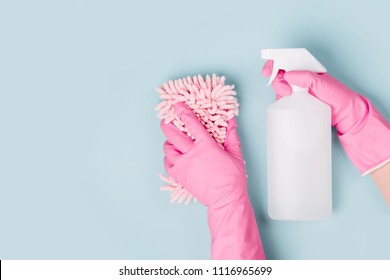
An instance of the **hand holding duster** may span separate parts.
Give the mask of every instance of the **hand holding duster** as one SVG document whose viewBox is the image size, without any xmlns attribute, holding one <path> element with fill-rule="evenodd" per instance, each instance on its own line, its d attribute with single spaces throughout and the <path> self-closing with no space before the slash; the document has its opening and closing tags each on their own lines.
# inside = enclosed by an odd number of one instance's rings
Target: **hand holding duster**
<svg viewBox="0 0 390 280">
<path fill-rule="evenodd" d="M 176 112 L 194 139 L 193 140 L 171 123 L 167 124 L 162 120 L 161 127 L 167 139 L 164 145 L 165 158 L 164 163 L 168 175 L 195 196 L 201 202 L 208 207 L 208 221 L 212 243 L 211 248 L 211 259 L 265 259 L 264 253 L 252 207 L 248 196 L 246 175 L 244 162 L 242 156 L 240 142 L 236 130 L 236 123 L 235 118 L 228 121 L 225 140 L 223 145 L 218 144 L 204 127 L 189 107 L 182 103 L 177 103 L 174 107 Z"/>
</svg>

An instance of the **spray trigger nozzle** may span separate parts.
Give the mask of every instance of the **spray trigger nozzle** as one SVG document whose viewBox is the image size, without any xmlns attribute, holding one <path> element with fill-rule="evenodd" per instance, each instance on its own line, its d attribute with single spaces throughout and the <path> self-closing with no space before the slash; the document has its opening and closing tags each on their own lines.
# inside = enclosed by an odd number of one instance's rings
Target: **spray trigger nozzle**
<svg viewBox="0 0 390 280">
<path fill-rule="evenodd" d="M 313 72 L 322 73 L 327 72 L 326 68 L 305 48 L 287 48 L 283 49 L 261 49 L 261 59 L 273 60 L 273 67 L 271 75 L 267 87 L 271 84 L 276 77 L 279 70 L 291 71 L 292 70 L 308 70 Z"/>
</svg>

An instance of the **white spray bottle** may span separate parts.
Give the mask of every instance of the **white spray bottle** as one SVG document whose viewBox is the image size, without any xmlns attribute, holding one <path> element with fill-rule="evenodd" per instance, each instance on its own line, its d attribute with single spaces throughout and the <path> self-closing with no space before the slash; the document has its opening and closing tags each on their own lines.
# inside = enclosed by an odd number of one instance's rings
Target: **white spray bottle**
<svg viewBox="0 0 390 280">
<path fill-rule="evenodd" d="M 267 108 L 267 162 L 268 184 L 268 210 L 270 218 L 280 220 L 320 220 L 330 217 L 332 210 L 331 148 L 331 108 L 308 93 L 308 89 L 290 85 L 292 89 L 292 95 L 280 99 Z M 296 70 L 307 70 L 315 72 L 326 72 L 325 68 L 304 48 L 290 49 L 263 49 L 261 55 L 263 59 L 273 60 L 273 71 L 268 85 L 273 81 L 280 69 L 287 71 Z"/>
</svg>

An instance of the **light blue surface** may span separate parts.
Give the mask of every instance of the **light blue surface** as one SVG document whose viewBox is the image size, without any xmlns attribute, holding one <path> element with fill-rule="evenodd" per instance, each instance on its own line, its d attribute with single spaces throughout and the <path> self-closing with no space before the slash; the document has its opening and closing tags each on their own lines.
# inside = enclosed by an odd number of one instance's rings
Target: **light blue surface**
<svg viewBox="0 0 390 280">
<path fill-rule="evenodd" d="M 268 81 L 259 74 L 263 63 L 260 58 L 261 48 L 292 47 L 306 47 L 325 65 L 330 73 L 353 89 L 368 96 L 386 118 L 390 119 L 389 43 L 390 5 L 384 1 L 305 1 L 81 1 L 0 1 L 0 259 L 209 259 L 209 237 L 205 208 L 199 204 L 188 207 L 170 204 L 166 193 L 158 191 L 162 183 L 157 176 L 163 169 L 162 135 L 154 107 L 159 101 L 154 88 L 166 80 L 194 74 L 216 73 L 227 77 L 227 83 L 235 83 L 240 104 L 239 129 L 249 177 L 249 189 L 267 256 L 271 259 L 390 259 L 390 212 L 370 177 L 361 177 L 334 137 L 333 168 L 334 213 L 330 220 L 318 222 L 281 222 L 270 220 L 267 215 L 266 186 L 265 110 L 274 100 L 272 89 L 264 87 Z"/>
</svg>

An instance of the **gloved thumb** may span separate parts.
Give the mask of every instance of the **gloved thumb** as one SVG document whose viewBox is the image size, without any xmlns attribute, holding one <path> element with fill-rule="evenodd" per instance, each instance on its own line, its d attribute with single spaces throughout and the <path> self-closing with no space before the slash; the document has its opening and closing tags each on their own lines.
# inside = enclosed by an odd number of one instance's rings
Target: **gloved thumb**
<svg viewBox="0 0 390 280">
<path fill-rule="evenodd" d="M 308 88 L 313 89 L 316 85 L 318 77 L 318 74 L 310 71 L 304 70 L 294 70 L 296 71 L 291 71 L 287 72 L 284 74 L 284 78 L 289 84 L 304 88 Z"/>
<path fill-rule="evenodd" d="M 188 106 L 182 102 L 181 102 L 174 104 L 175 111 L 191 134 L 195 139 L 195 141 L 200 141 L 198 140 L 210 138 L 209 134 L 202 124 Z"/>
</svg>

